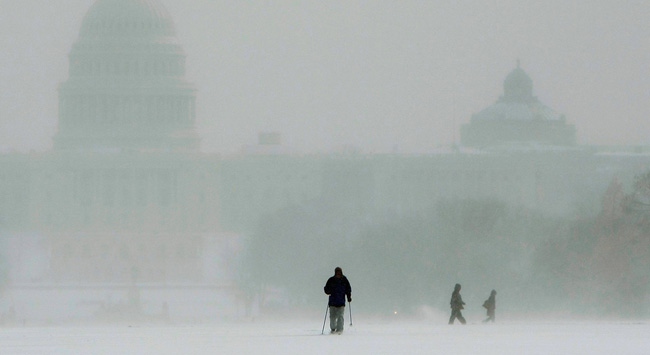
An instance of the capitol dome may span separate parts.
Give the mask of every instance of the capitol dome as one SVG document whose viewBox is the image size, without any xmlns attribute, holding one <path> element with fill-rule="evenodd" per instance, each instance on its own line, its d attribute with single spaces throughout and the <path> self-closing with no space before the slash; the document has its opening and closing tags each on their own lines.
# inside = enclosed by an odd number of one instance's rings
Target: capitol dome
<svg viewBox="0 0 650 355">
<path fill-rule="evenodd" d="M 176 38 L 173 20 L 159 0 L 97 0 L 90 8 L 83 19 L 78 39 L 74 44 L 69 55 L 69 79 L 59 87 L 59 120 L 58 131 L 54 139 L 55 149 L 89 151 L 122 151 L 126 150 L 153 151 L 198 150 L 199 141 L 195 129 L 195 87 L 185 79 L 185 53 Z"/>
</svg>

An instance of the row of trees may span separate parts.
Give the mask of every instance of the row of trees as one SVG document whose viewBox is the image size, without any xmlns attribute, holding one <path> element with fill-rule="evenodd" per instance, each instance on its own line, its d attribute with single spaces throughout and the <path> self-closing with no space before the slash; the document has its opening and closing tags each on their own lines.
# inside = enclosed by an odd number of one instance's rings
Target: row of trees
<svg viewBox="0 0 650 355">
<path fill-rule="evenodd" d="M 570 233 L 565 236 L 556 236 L 548 239 L 537 254 L 536 267 L 537 274 L 541 276 L 560 275 L 554 284 L 547 280 L 547 285 L 558 286 L 561 293 L 566 295 L 566 302 L 574 306 L 579 305 L 578 310 L 582 313 L 601 316 L 647 316 L 650 311 L 648 307 L 650 294 L 650 172 L 637 177 L 631 193 L 626 194 L 621 183 L 615 179 L 604 194 L 601 214 L 595 217 L 577 221 L 572 221 Z M 551 254 L 554 259 L 553 263 L 546 262 Z"/>
<path fill-rule="evenodd" d="M 349 272 L 356 299 L 363 299 L 358 308 L 380 313 L 390 310 L 413 311 L 424 304 L 446 310 L 450 292 L 456 282 L 463 283 L 467 300 L 480 304 L 493 288 L 500 290 L 499 299 L 511 312 L 542 313 L 557 311 L 585 314 L 634 316 L 645 313 L 650 279 L 650 173 L 639 177 L 631 194 L 625 194 L 620 183 L 614 181 L 605 195 L 601 215 L 585 217 L 550 217 L 534 211 L 516 208 L 497 200 L 485 199 L 440 200 L 426 209 L 399 214 L 388 211 L 376 211 L 326 200 L 286 208 L 267 216 L 249 241 L 243 267 L 242 282 L 249 296 L 256 296 L 263 304 L 273 304 L 267 290 L 285 290 L 284 302 L 304 307 L 324 298 L 321 287 L 337 265 Z"/>
</svg>

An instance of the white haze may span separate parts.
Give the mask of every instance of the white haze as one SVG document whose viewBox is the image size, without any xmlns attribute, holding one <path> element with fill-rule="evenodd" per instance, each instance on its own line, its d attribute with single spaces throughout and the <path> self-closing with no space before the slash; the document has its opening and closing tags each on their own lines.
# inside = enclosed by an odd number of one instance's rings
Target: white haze
<svg viewBox="0 0 650 355">
<path fill-rule="evenodd" d="M 295 150 L 311 152 L 332 151 L 351 146 L 366 152 L 423 152 L 458 141 L 459 127 L 475 113 L 493 103 L 502 93 L 503 77 L 515 67 L 517 59 L 534 81 L 534 94 L 576 126 L 579 144 L 646 144 L 650 136 L 650 41 L 650 2 L 640 1 L 454 1 L 256 1 L 162 0 L 175 21 L 178 36 L 187 56 L 187 77 L 198 86 L 198 119 L 204 150 L 225 153 L 238 151 L 242 146 L 254 144 L 259 131 L 281 131 L 284 143 Z M 77 37 L 83 16 L 94 0 L 0 0 L 0 146 L 3 150 L 48 151 L 57 125 L 57 85 L 67 79 L 67 54 Z"/>
<path fill-rule="evenodd" d="M 162 0 L 175 23 L 179 42 L 187 55 L 187 80 L 197 85 L 197 120 L 204 151 L 228 155 L 256 142 L 259 131 L 281 132 L 283 144 L 295 152 L 335 152 L 353 147 L 365 153 L 395 152 L 422 153 L 458 142 L 460 126 L 500 97 L 505 76 L 520 63 L 534 82 L 534 95 L 577 127 L 579 145 L 632 145 L 650 143 L 650 2 L 638 1 L 315 1 L 244 1 Z M 425 209 L 404 218 L 366 214 L 342 203 L 352 189 L 363 199 L 366 167 L 359 163 L 359 171 L 315 155 L 316 160 L 272 161 L 246 169 L 246 158 L 220 161 L 218 171 L 231 189 L 252 197 L 245 204 L 269 203 L 272 216 L 266 226 L 251 222 L 244 230 L 231 231 L 246 241 L 257 233 L 300 242 L 283 244 L 269 237 L 287 255 L 336 255 L 289 266 L 296 272 L 285 274 L 293 290 L 270 295 L 263 309 L 246 310 L 242 296 L 224 318 L 204 310 L 200 322 L 178 322 L 162 317 L 152 324 L 137 321 L 102 325 L 52 323 L 61 327 L 41 327 L 49 320 L 34 322 L 13 315 L 0 335 L 0 353 L 227 353 L 384 353 L 509 354 L 646 353 L 650 348 L 646 335 L 650 327 L 644 320 L 637 323 L 567 323 L 570 305 L 548 305 L 572 290 L 553 290 L 521 289 L 519 277 L 533 286 L 539 281 L 527 275 L 535 249 L 526 247 L 570 228 L 565 225 L 548 228 L 546 216 L 528 219 L 538 223 L 539 230 L 527 231 L 516 206 L 508 206 L 495 229 L 516 230 L 488 246 L 482 230 L 460 231 L 472 236 L 465 246 L 455 239 L 457 225 L 436 224 Z M 68 79 L 68 54 L 76 39 L 85 13 L 95 0 L 0 0 L 0 152 L 50 151 L 57 128 L 58 85 Z M 342 266 L 352 282 L 356 323 L 340 337 L 320 335 L 326 298 L 321 289 L 336 265 Z M 434 251 L 448 270 L 458 265 L 454 252 L 470 254 L 456 274 L 439 272 L 438 279 L 417 278 L 410 254 L 395 257 L 396 244 L 410 242 L 410 251 Z M 282 210 L 265 196 L 286 177 L 300 176 L 302 185 L 285 194 L 307 196 L 294 210 Z M 338 195 L 319 194 L 320 168 L 330 163 L 344 173 L 359 173 L 349 181 L 333 181 L 351 188 L 337 190 Z M 449 298 L 455 282 L 462 282 L 468 325 L 448 327 Z M 581 203 L 598 212 L 605 182 L 593 178 L 581 185 L 589 196 L 569 202 L 550 201 L 563 206 Z M 46 260 L 17 253 L 6 237 L 3 251 L 27 265 L 19 273 L 30 276 L 46 269 Z M 499 290 L 496 326 L 479 324 L 485 315 L 481 305 L 493 287 Z M 68 301 L 62 294 L 27 310 L 34 313 Z M 465 199 L 435 206 L 444 212 L 463 210 Z M 337 244 L 355 251 L 372 249 L 364 260 L 357 255 L 338 253 Z M 646 308 L 627 314 L 631 318 L 650 315 L 648 295 L 640 302 Z M 428 235 L 449 237 L 427 245 L 413 236 Z M 572 160 L 549 171 L 547 176 L 562 175 Z M 199 301 L 175 296 L 174 301 L 199 308 Z M 422 177 L 411 165 L 405 164 L 405 178 Z M 147 304 L 157 316 L 161 312 L 162 299 Z M 541 254 L 554 277 L 553 255 Z M 399 239 L 383 231 L 388 227 L 405 233 Z M 574 212 L 558 208 L 554 212 L 570 220 Z M 388 171 L 399 171 L 400 161 L 385 163 Z M 489 274 L 491 264 L 510 272 Z M 201 300 L 216 309 L 221 306 L 216 299 Z M 570 200 L 582 191 L 578 189 L 560 197 Z M 559 319 L 564 323 L 542 323 L 543 317 Z M 14 301 L 3 297 L 0 312 Z M 583 289 L 602 285 L 598 281 L 582 284 Z M 488 199 L 480 213 L 496 206 Z M 36 242 L 28 250 L 48 251 Z M 370 234 L 378 244 L 362 244 Z M 309 233 L 326 238 L 300 239 Z M 544 314 L 546 309 L 559 309 L 558 314 Z M 281 262 L 264 270 L 272 274 Z M 580 309 L 594 318 L 597 311 Z M 258 167 L 269 175 L 255 174 Z M 264 254 L 268 245 L 258 243 Z"/>
</svg>

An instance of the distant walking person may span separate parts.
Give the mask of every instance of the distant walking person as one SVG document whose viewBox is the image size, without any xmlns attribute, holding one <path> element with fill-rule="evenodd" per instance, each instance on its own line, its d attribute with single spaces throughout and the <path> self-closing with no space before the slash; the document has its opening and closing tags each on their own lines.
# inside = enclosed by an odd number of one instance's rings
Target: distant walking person
<svg viewBox="0 0 650 355">
<path fill-rule="evenodd" d="M 488 299 L 484 301 L 483 306 L 483 307 L 487 309 L 487 314 L 488 318 L 483 321 L 483 323 L 491 322 L 495 322 L 495 316 L 496 302 L 495 297 L 497 293 L 495 290 L 492 290 L 490 295 Z"/>
<path fill-rule="evenodd" d="M 462 324 L 466 324 L 466 321 L 462 315 L 461 310 L 464 309 L 465 301 L 464 303 L 460 294 L 461 286 L 460 284 L 456 284 L 453 292 L 451 298 L 450 305 L 452 310 L 449 322 L 450 325 L 453 324 L 456 317 L 460 322 Z"/>
<path fill-rule="evenodd" d="M 333 276 L 328 279 L 324 288 L 324 292 L 329 295 L 329 299 L 328 303 L 330 315 L 330 323 L 331 333 L 341 334 L 344 328 L 344 322 L 345 304 L 346 296 L 348 302 L 352 302 L 351 293 L 351 286 L 347 278 L 343 274 L 341 267 L 336 267 L 334 276 Z"/>
</svg>

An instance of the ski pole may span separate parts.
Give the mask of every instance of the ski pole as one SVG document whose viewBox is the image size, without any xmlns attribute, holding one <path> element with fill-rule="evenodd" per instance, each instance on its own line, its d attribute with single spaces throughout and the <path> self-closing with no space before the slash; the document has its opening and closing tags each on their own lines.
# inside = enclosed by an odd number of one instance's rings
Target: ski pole
<svg viewBox="0 0 650 355">
<path fill-rule="evenodd" d="M 324 333 L 324 331 L 326 320 L 329 307 L 329 305 L 327 305 L 326 310 L 325 316 L 323 324 L 323 326 L 321 334 L 322 336 Z"/>
</svg>

